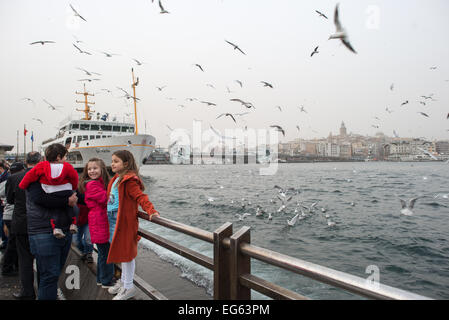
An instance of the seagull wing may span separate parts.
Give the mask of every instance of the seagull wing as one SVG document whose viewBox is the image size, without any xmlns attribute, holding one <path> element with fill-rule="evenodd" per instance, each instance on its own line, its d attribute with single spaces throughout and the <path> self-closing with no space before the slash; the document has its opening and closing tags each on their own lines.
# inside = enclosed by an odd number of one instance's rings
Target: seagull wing
<svg viewBox="0 0 449 320">
<path fill-rule="evenodd" d="M 407 206 L 406 202 L 402 199 L 399 199 L 401 203 L 402 208 L 406 208 Z"/>
<path fill-rule="evenodd" d="M 409 200 L 409 208 L 412 209 L 413 209 L 415 203 L 418 198 L 417 196 L 417 198 L 413 198 Z"/>
<path fill-rule="evenodd" d="M 350 41 L 345 40 L 347 39 L 342 38 L 341 40 L 344 45 L 351 51 L 356 54 L 358 53 L 353 49 L 353 48 L 349 42 Z"/>
<path fill-rule="evenodd" d="M 236 121 L 232 114 L 228 113 L 227 112 L 226 116 L 230 116 L 233 120 L 236 124 Z"/>
<path fill-rule="evenodd" d="M 334 15 L 334 23 L 336 27 L 337 31 L 341 31 L 342 29 L 341 22 L 340 24 L 339 17 L 339 4 L 337 3 L 335 8 Z"/>
</svg>

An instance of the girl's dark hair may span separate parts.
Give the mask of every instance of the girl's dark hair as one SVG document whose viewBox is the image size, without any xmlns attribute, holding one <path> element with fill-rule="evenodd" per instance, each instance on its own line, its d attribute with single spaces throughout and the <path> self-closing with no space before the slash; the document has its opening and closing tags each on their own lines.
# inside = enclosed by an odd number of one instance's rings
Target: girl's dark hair
<svg viewBox="0 0 449 320">
<path fill-rule="evenodd" d="M 90 180 L 89 176 L 88 175 L 88 166 L 90 162 L 95 162 L 100 166 L 101 170 L 101 177 L 103 181 L 105 189 L 107 189 L 109 183 L 110 177 L 109 175 L 105 164 L 104 161 L 98 158 L 92 158 L 88 160 L 88 161 L 85 165 L 82 173 L 79 179 L 78 189 L 80 193 L 84 193 L 85 191 L 85 186 Z"/>
<path fill-rule="evenodd" d="M 124 175 L 130 172 L 131 172 L 135 173 L 140 179 L 139 169 L 137 165 L 134 157 L 132 153 L 126 150 L 119 150 L 113 153 L 113 155 L 117 157 L 123 161 L 124 165 L 124 169 L 122 173 L 119 177 L 118 184 L 122 181 Z M 142 191 L 144 190 L 144 187 L 142 183 L 143 188 Z"/>
<path fill-rule="evenodd" d="M 50 145 L 50 146 L 46 148 L 45 152 L 45 156 L 46 160 L 51 162 L 56 161 L 58 156 L 62 159 L 67 153 L 68 152 L 64 145 L 57 143 L 53 144 Z"/>
</svg>

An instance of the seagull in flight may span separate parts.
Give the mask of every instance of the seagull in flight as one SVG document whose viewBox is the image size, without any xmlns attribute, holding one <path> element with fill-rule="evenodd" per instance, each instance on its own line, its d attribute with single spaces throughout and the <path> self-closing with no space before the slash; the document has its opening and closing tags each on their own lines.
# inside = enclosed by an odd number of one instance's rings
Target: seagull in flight
<svg viewBox="0 0 449 320">
<path fill-rule="evenodd" d="M 274 128 L 278 131 L 282 133 L 285 138 L 285 132 L 283 128 L 278 125 L 271 125 L 270 127 Z"/>
<path fill-rule="evenodd" d="M 395 132 L 397 131 L 393 130 L 393 135 L 397 138 L 399 138 L 399 135 Z"/>
<path fill-rule="evenodd" d="M 326 19 L 328 19 L 328 17 L 324 14 L 317 10 L 314 10 L 319 14 L 320 18 L 321 16 L 325 18 Z"/>
<path fill-rule="evenodd" d="M 298 130 L 299 131 L 300 131 L 300 127 L 297 125 L 296 127 Z"/>
<path fill-rule="evenodd" d="M 410 102 L 407 100 L 400 105 L 402 106 L 407 104 Z"/>
<path fill-rule="evenodd" d="M 351 51 L 354 53 L 357 53 L 353 48 L 348 40 L 347 32 L 343 29 L 339 19 L 339 3 L 337 3 L 335 8 L 334 17 L 334 23 L 336 27 L 336 32 L 329 37 L 329 39 L 340 39 L 345 46 Z"/>
<path fill-rule="evenodd" d="M 392 113 L 394 111 L 391 111 L 387 106 L 385 110 L 389 113 Z"/>
<path fill-rule="evenodd" d="M 417 112 L 426 117 L 429 117 L 426 113 L 422 112 Z"/>
<path fill-rule="evenodd" d="M 171 13 L 167 11 L 167 9 L 166 11 L 162 5 L 161 0 L 159 0 L 159 5 L 161 12 L 160 10 L 160 14 Z"/>
<path fill-rule="evenodd" d="M 251 108 L 251 107 L 255 109 L 254 105 L 250 102 L 246 102 L 240 99 L 234 98 L 229 100 L 232 101 L 239 102 L 247 108 Z"/>
<path fill-rule="evenodd" d="M 136 65 L 140 65 L 139 66 L 143 64 L 143 62 L 141 62 L 138 60 L 134 58 L 131 60 L 133 60 L 138 64 Z"/>
<path fill-rule="evenodd" d="M 408 206 L 407 203 L 402 199 L 400 199 L 402 210 L 401 208 L 401 213 L 408 216 L 413 215 L 413 211 L 412 210 L 416 201 L 419 198 L 417 197 L 418 198 L 413 198 L 408 201 Z"/>
<path fill-rule="evenodd" d="M 92 54 L 86 51 L 81 50 L 79 47 L 74 44 L 73 45 L 77 50 L 79 50 L 80 53 L 84 53 L 88 55 L 90 55 Z"/>
<path fill-rule="evenodd" d="M 44 122 L 40 119 L 36 118 L 32 118 L 32 120 L 35 120 L 41 123 L 42 125 L 43 123 Z"/>
<path fill-rule="evenodd" d="M 93 81 L 97 81 L 102 80 L 97 78 L 91 79 L 87 78 L 85 79 L 80 79 L 77 81 L 87 81 L 92 82 Z"/>
<path fill-rule="evenodd" d="M 417 147 L 417 149 L 418 149 L 430 157 L 435 160 L 438 160 L 438 158 L 436 157 L 427 150 L 424 149 L 420 147 Z"/>
<path fill-rule="evenodd" d="M 156 85 L 156 88 L 160 91 L 161 91 L 167 86 L 157 87 Z"/>
<path fill-rule="evenodd" d="M 78 17 L 87 22 L 87 20 L 80 15 L 73 7 L 71 4 L 69 4 L 74 13 L 74 15 Z"/>
<path fill-rule="evenodd" d="M 390 86 L 390 90 L 393 91 L 394 87 L 394 83 L 393 82 Z"/>
<path fill-rule="evenodd" d="M 101 74 L 94 72 L 90 72 L 82 68 L 78 67 L 76 69 L 83 71 L 88 75 L 91 76 L 93 74 L 101 76 Z"/>
<path fill-rule="evenodd" d="M 204 101 L 200 101 L 200 102 L 208 105 L 209 106 L 216 106 L 216 104 L 211 102 Z"/>
<path fill-rule="evenodd" d="M 105 54 L 106 57 L 112 57 L 114 55 L 118 55 L 120 54 L 111 53 L 103 52 L 99 52 Z"/>
<path fill-rule="evenodd" d="M 319 53 L 318 49 L 319 47 L 318 45 L 311 54 L 310 56 L 313 57 L 314 54 Z"/>
<path fill-rule="evenodd" d="M 267 82 L 263 81 L 260 82 L 264 84 L 264 87 L 268 87 L 273 88 L 273 85 Z"/>
<path fill-rule="evenodd" d="M 245 53 L 235 44 L 229 41 L 225 40 L 225 41 L 234 47 L 234 50 L 236 50 L 236 49 L 240 51 L 242 54 L 246 55 L 246 53 Z"/>
<path fill-rule="evenodd" d="M 199 64 L 194 64 L 194 66 L 198 67 L 200 70 L 204 72 L 204 71 L 201 65 Z"/>
<path fill-rule="evenodd" d="M 302 105 L 300 108 L 301 113 L 302 112 L 308 113 L 307 112 Z"/>
<path fill-rule="evenodd" d="M 55 106 L 48 102 L 47 100 L 43 99 L 44 102 L 48 104 L 50 109 L 55 110 L 58 108 L 60 108 L 63 106 Z"/>
<path fill-rule="evenodd" d="M 30 98 L 25 97 L 25 98 L 20 99 L 23 100 L 29 101 L 33 103 L 34 106 L 35 104 L 34 100 L 33 100 Z"/>
<path fill-rule="evenodd" d="M 276 108 L 278 108 L 282 113 L 282 110 L 280 106 L 276 106 Z"/>
<path fill-rule="evenodd" d="M 239 80 L 235 80 L 235 82 L 237 82 L 241 87 L 242 89 L 243 85 L 242 82 Z"/>
<path fill-rule="evenodd" d="M 236 123 L 236 121 L 234 117 L 231 113 L 222 113 L 224 114 L 220 114 L 216 119 L 217 119 L 223 116 L 227 116 L 231 117 L 234 122 Z"/>
<path fill-rule="evenodd" d="M 44 45 L 46 43 L 56 43 L 53 41 L 36 41 L 29 44 L 31 45 L 41 43 L 39 44 Z"/>
</svg>

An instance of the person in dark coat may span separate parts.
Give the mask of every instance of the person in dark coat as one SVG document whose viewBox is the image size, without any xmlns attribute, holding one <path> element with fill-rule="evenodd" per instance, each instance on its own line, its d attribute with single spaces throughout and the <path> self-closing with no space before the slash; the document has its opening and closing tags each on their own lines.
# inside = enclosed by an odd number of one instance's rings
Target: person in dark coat
<svg viewBox="0 0 449 320">
<path fill-rule="evenodd" d="M 12 217 L 10 234 L 14 235 L 19 263 L 19 276 L 21 287 L 20 291 L 13 293 L 13 297 L 20 300 L 34 300 L 36 296 L 34 288 L 34 276 L 33 265 L 34 257 L 31 253 L 28 236 L 27 225 L 26 198 L 25 191 L 19 188 L 18 185 L 26 173 L 26 171 L 21 171 L 8 178 L 8 187 L 6 196 L 7 203 L 15 205 Z M 36 152 L 29 152 L 26 157 L 26 163 L 27 171 L 29 170 L 41 160 L 40 154 Z"/>
<path fill-rule="evenodd" d="M 0 199 L 0 234 L 2 242 L 1 242 L 0 246 L 0 250 L 5 250 L 7 246 L 8 237 L 7 237 L 5 232 L 4 231 L 3 214 L 4 206 L 5 204 Z M 1 159 L 0 162 L 0 183 L 6 181 L 10 174 L 9 171 L 9 166 L 7 162 L 3 159 Z"/>
</svg>

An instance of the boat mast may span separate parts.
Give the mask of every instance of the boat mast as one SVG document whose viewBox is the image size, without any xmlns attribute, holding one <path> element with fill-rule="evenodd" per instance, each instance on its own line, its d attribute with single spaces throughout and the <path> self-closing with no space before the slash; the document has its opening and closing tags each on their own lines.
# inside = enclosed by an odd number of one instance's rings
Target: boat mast
<svg viewBox="0 0 449 320">
<path fill-rule="evenodd" d="M 134 79 L 134 75 L 133 68 L 132 69 L 132 79 L 133 97 L 134 103 L 135 127 L 135 135 L 139 134 L 138 133 L 137 115 L 136 96 L 135 87 L 137 86 L 138 82 L 138 76 L 137 79 L 137 83 Z"/>
<path fill-rule="evenodd" d="M 87 100 L 87 96 L 94 96 L 94 94 L 91 94 L 86 91 L 86 88 L 84 83 L 84 92 L 77 92 L 76 90 L 76 94 L 80 94 L 84 95 L 85 99 L 84 101 L 80 101 L 76 100 L 77 103 L 84 103 L 85 105 L 85 109 L 76 109 L 77 111 L 81 111 L 85 113 L 85 117 L 81 119 L 83 120 L 91 120 L 91 116 L 90 113 L 93 112 L 94 112 L 94 110 L 90 110 L 90 108 L 89 104 L 95 104 L 95 102 L 90 102 Z"/>
</svg>

